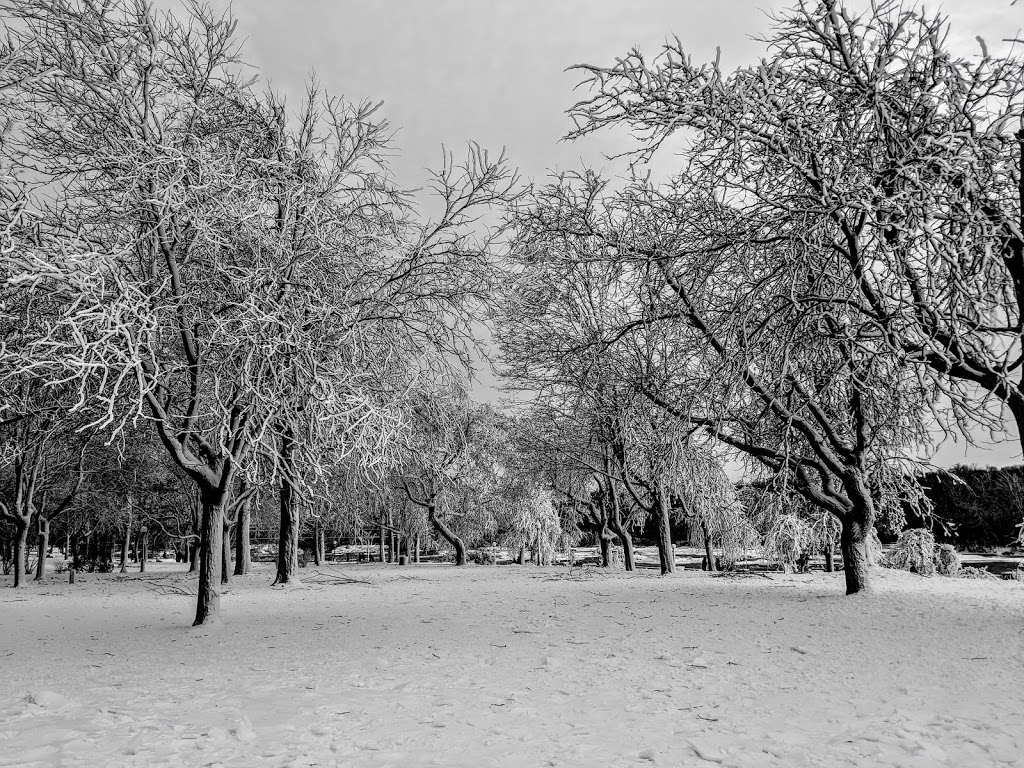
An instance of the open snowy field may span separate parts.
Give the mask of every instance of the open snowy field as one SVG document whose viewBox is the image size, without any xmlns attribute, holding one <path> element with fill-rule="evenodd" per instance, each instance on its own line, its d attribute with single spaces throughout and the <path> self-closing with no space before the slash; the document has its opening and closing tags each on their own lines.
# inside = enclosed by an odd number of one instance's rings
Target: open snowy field
<svg viewBox="0 0 1024 768">
<path fill-rule="evenodd" d="M 875 569 L 876 595 L 844 597 L 841 574 L 718 577 L 688 570 L 670 577 L 561 568 L 352 565 L 302 571 L 303 588 L 270 589 L 267 567 L 233 583 L 223 601 L 225 623 L 217 629 L 191 630 L 193 600 L 174 591 L 195 586 L 178 565 L 165 564 L 144 575 L 81 574 L 73 586 L 60 574 L 20 591 L 0 588 L 0 766 L 607 766 L 920 766 L 1024 766 L 1024 583 L 931 579 Z M 328 572 L 361 581 L 330 581 Z"/>
</svg>

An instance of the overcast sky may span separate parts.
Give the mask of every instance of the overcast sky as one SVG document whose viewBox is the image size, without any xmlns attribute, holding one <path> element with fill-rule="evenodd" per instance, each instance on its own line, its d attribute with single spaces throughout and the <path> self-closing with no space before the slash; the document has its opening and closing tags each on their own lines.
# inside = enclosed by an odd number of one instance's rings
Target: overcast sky
<svg viewBox="0 0 1024 768">
<path fill-rule="evenodd" d="M 233 5 L 248 62 L 256 66 L 274 87 L 298 101 L 305 80 L 314 70 L 327 90 L 354 100 L 383 100 L 386 115 L 399 131 L 397 141 L 402 153 L 394 165 L 401 181 L 414 186 L 424 181 L 423 168 L 438 165 L 441 145 L 459 149 L 469 138 L 495 150 L 504 145 L 527 177 L 538 178 L 550 168 L 576 164 L 579 158 L 599 163 L 603 151 L 622 148 L 607 141 L 566 144 L 558 141 L 570 126 L 563 112 L 574 100 L 573 88 L 580 76 L 564 69 L 577 63 L 609 64 L 635 46 L 649 53 L 669 36 L 678 35 L 697 61 L 712 59 L 720 45 L 725 68 L 757 60 L 764 48 L 754 38 L 770 29 L 766 9 L 786 7 L 784 3 L 761 0 L 531 0 L 377 0 L 236 0 Z M 1002 37 L 1012 37 L 1024 22 L 1024 6 L 1010 6 L 1011 0 L 958 0 L 941 6 L 951 19 L 958 43 L 976 51 L 975 35 L 983 35 L 994 49 Z"/>
<path fill-rule="evenodd" d="M 552 168 L 577 166 L 581 160 L 601 168 L 603 155 L 626 149 L 625 137 L 605 136 L 571 144 L 558 141 L 571 125 L 563 112 L 575 101 L 573 87 L 581 77 L 564 69 L 576 63 L 609 64 L 635 46 L 652 53 L 668 36 L 678 36 L 697 62 L 714 59 L 716 46 L 721 46 L 723 67 L 728 69 L 757 60 L 764 46 L 753 38 L 769 32 L 768 11 L 785 9 L 789 2 L 768 0 L 416 0 L 236 0 L 232 5 L 245 45 L 245 57 L 273 87 L 297 105 L 309 74 L 315 71 L 325 90 L 353 101 L 367 99 L 384 101 L 384 114 L 398 131 L 393 167 L 399 182 L 409 188 L 423 185 L 428 167 L 438 167 L 442 145 L 458 151 L 470 139 L 496 151 L 503 147 L 527 179 L 540 179 Z M 981 34 L 993 51 L 1006 50 L 1000 40 L 1017 36 L 1024 23 L 1024 4 L 1011 6 L 1011 0 L 951 0 L 926 7 L 939 8 L 951 18 L 954 44 L 967 54 L 979 51 L 974 37 Z M 985 451 L 971 450 L 965 455 L 963 444 L 941 448 L 938 460 L 944 464 L 965 460 L 999 464 L 1021 460 L 1016 441 Z"/>
</svg>

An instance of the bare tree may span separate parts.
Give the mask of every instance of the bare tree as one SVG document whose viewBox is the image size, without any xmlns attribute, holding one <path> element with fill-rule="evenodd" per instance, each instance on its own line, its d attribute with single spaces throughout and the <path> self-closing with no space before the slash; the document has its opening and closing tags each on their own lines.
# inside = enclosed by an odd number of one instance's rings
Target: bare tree
<svg viewBox="0 0 1024 768">
<path fill-rule="evenodd" d="M 629 297 L 622 295 L 619 271 L 584 250 L 561 253 L 566 258 L 551 258 L 542 242 L 532 240 L 522 227 L 512 250 L 512 266 L 498 314 L 495 336 L 502 351 L 502 372 L 510 386 L 532 393 L 521 439 L 551 472 L 547 481 L 558 497 L 566 500 L 602 545 L 602 561 L 610 554 L 610 531 L 621 541 L 626 569 L 633 570 L 634 561 L 627 519 L 637 518 L 623 509 L 651 514 L 657 507 L 637 505 L 627 489 L 616 451 L 617 423 L 624 400 L 615 352 L 605 341 L 628 317 Z"/>
<path fill-rule="evenodd" d="M 571 110 L 578 136 L 613 125 L 629 125 L 641 139 L 636 161 L 643 163 L 683 131 L 691 131 L 684 170 L 664 194 L 642 194 L 660 227 L 685 188 L 709 190 L 707 201 L 688 214 L 718 234 L 705 239 L 701 260 L 728 253 L 728 243 L 744 240 L 749 248 L 782 247 L 800 267 L 789 310 L 815 316 L 831 349 L 841 349 L 852 377 L 845 388 L 861 402 L 846 411 L 859 425 L 846 437 L 834 430 L 838 413 L 804 422 L 819 434 L 809 445 L 835 444 L 813 460 L 829 463 L 846 499 L 864 496 L 865 480 L 854 480 L 839 466 L 877 462 L 859 450 L 886 420 L 896 427 L 898 412 L 866 414 L 865 402 L 878 403 L 886 390 L 919 391 L 913 413 L 927 407 L 937 428 L 971 435 L 972 426 L 1000 427 L 990 401 L 1006 406 L 1023 440 L 1021 276 L 1024 271 L 1024 237 L 1021 233 L 1021 176 L 1024 63 L 1017 57 L 992 57 L 982 41 L 979 57 L 963 58 L 947 48 L 948 26 L 943 18 L 894 2 L 875 3 L 864 13 L 853 13 L 836 0 L 800 3 L 777 18 L 767 41 L 769 54 L 760 64 L 724 74 L 717 62 L 695 65 L 678 40 L 667 44 L 653 60 L 634 50 L 611 67 L 582 66 L 592 93 Z M 673 262 L 681 246 L 663 242 L 647 252 L 696 328 L 707 322 L 706 340 L 735 356 L 734 338 L 697 307 L 696 283 L 688 282 Z M 907 432 L 905 422 L 874 455 L 896 457 L 914 443 L 929 442 Z M 757 394 L 766 408 L 801 419 L 782 398 Z M 864 376 L 866 359 L 887 370 L 894 384 Z M 757 367 L 747 370 L 750 390 L 770 391 Z M 845 527 L 844 554 L 849 558 L 849 541 L 863 534 Z M 716 288 L 725 294 L 742 286 L 726 280 Z"/>
<path fill-rule="evenodd" d="M 128 418 L 143 414 L 151 421 L 169 455 L 196 484 L 203 508 L 196 624 L 216 618 L 219 604 L 222 516 L 237 466 L 245 461 L 267 415 L 259 408 L 267 359 L 249 354 L 241 339 L 250 339 L 266 318 L 249 311 L 249 285 L 259 285 L 259 271 L 244 243 L 244 232 L 258 207 L 252 194 L 260 174 L 250 161 L 264 154 L 259 109 L 233 71 L 238 64 L 231 20 L 194 5 L 184 21 L 137 3 L 82 4 L 36 0 L 3 5 L 11 39 L 48 73 L 4 91 L 3 113 L 17 122 L 4 151 L 15 170 L 31 169 L 29 204 L 36 218 L 36 233 L 24 232 L 14 251 L 14 282 L 62 300 L 66 308 L 55 328 L 74 341 L 56 344 L 52 334 L 27 350 L 27 370 L 50 379 L 80 382 L 82 400 L 100 401 L 105 408 L 96 425 L 120 428 Z M 46 194 L 54 186 L 63 189 L 59 197 Z"/>
<path fill-rule="evenodd" d="M 412 435 L 404 462 L 398 470 L 394 482 L 410 502 L 425 511 L 428 520 L 438 535 L 454 549 L 456 566 L 466 562 L 465 534 L 480 539 L 493 529 L 497 507 L 488 499 L 498 486 L 497 476 L 500 466 L 501 418 L 491 407 L 471 403 L 459 386 L 444 389 L 436 388 L 424 390 L 413 412 Z"/>
<path fill-rule="evenodd" d="M 319 108 L 312 88 L 293 132 L 278 125 L 279 145 L 276 149 L 275 218 L 269 228 L 276 251 L 288 253 L 278 270 L 280 288 L 270 299 L 289 320 L 278 325 L 276 373 L 279 393 L 269 449 L 280 484 L 281 528 L 277 583 L 294 580 L 300 500 L 310 495 L 310 487 L 330 463 L 354 455 L 370 468 L 395 460 L 393 449 L 403 425 L 401 399 L 425 369 L 437 376 L 453 365 L 469 365 L 476 321 L 493 279 L 491 244 L 501 231 L 479 231 L 476 218 L 512 195 L 516 181 L 503 156 L 494 159 L 474 144 L 461 165 L 446 154 L 444 167 L 434 176 L 433 191 L 443 210 L 436 220 L 419 221 L 408 209 L 405 195 L 388 183 L 384 155 L 390 135 L 388 124 L 373 117 L 378 105 L 347 106 L 327 98 Z M 271 112 L 280 117 L 284 106 L 272 102 Z"/>
<path fill-rule="evenodd" d="M 675 570 L 671 533 L 672 521 L 688 516 L 706 532 L 719 527 L 735 503 L 719 462 L 691 436 L 698 427 L 675 412 L 666 414 L 656 403 L 657 395 L 676 397 L 679 380 L 669 374 L 674 363 L 689 356 L 688 341 L 657 324 L 673 314 L 669 308 L 650 306 L 659 299 L 658 283 L 641 280 L 628 259 L 615 258 L 606 240 L 578 235 L 586 225 L 586 192 L 591 193 L 590 204 L 596 204 L 601 188 L 593 177 L 567 174 L 555 182 L 552 194 L 518 210 L 517 236 L 512 249 L 514 275 L 498 328 L 506 374 L 516 386 L 535 389 L 539 394 L 530 402 L 539 422 L 554 425 L 563 435 L 548 437 L 547 444 L 597 482 L 603 490 L 576 495 L 563 488 L 582 512 L 582 518 L 605 546 L 609 530 L 614 531 L 628 551 L 632 546 L 620 514 L 623 497 L 656 522 L 662 574 Z M 578 197 L 570 194 L 576 181 L 589 185 Z"/>
<path fill-rule="evenodd" d="M 612 67 L 583 66 L 593 93 L 571 109 L 578 137 L 614 124 L 631 127 L 640 140 L 634 167 L 639 167 L 679 130 L 691 130 L 682 167 L 663 184 L 640 172 L 612 188 L 591 172 L 561 176 L 519 212 L 521 262 L 530 268 L 566 273 L 582 261 L 604 266 L 618 286 L 608 323 L 587 342 L 597 354 L 610 347 L 645 350 L 637 365 L 619 366 L 623 379 L 663 410 L 772 471 L 793 478 L 793 488 L 840 519 L 848 593 L 867 588 L 865 541 L 881 502 L 906 494 L 913 481 L 903 465 L 930 442 L 929 417 L 948 430 L 940 405 L 952 398 L 959 418 L 985 419 L 985 408 L 948 377 L 949 340 L 928 317 L 967 306 L 946 290 L 952 284 L 989 301 L 1002 294 L 988 278 L 1003 262 L 975 257 L 994 243 L 974 211 L 981 193 L 952 193 L 958 183 L 985 190 L 979 179 L 1011 178 L 991 169 L 1008 167 L 980 149 L 1010 146 L 998 138 L 1009 116 L 1020 114 L 1015 62 L 970 64 L 941 52 L 941 24 L 883 2 L 858 21 L 833 2 L 805 3 L 779 20 L 766 61 L 726 76 L 713 64 L 695 67 L 676 40 L 650 63 L 636 50 Z M 962 327 L 986 328 L 991 313 L 977 308 L 955 322 Z M 945 156 L 952 146 L 965 149 L 962 157 Z"/>
<path fill-rule="evenodd" d="M 37 528 L 39 557 L 36 567 L 36 581 L 43 578 L 51 520 L 65 512 L 75 500 L 81 490 L 85 474 L 84 463 L 89 440 L 75 435 L 76 420 L 64 420 L 58 400 L 38 382 L 22 381 L 17 390 L 9 392 L 8 406 L 14 415 L 8 416 L 0 431 L 0 519 L 11 523 L 14 528 L 14 587 L 20 587 L 26 571 L 28 550 L 28 537 L 34 517 Z M 69 461 L 75 468 L 71 473 L 67 471 Z"/>
<path fill-rule="evenodd" d="M 119 432 L 131 418 L 150 420 L 169 454 L 196 485 L 202 509 L 196 625 L 217 618 L 226 515 L 237 476 L 262 453 L 281 488 L 282 540 L 279 580 L 292 575 L 299 501 L 330 460 L 356 452 L 371 465 L 385 460 L 402 421 L 395 404 L 423 371 L 443 367 L 437 350 L 469 360 L 472 318 L 488 287 L 491 236 L 474 224 L 479 210 L 506 198 L 516 181 L 504 162 L 473 146 L 464 165 L 447 160 L 435 182 L 445 210 L 437 221 L 416 222 L 382 162 L 389 131 L 371 104 L 354 106 L 321 96 L 313 87 L 294 127 L 285 124 L 284 105 L 272 96 L 260 97 L 236 74 L 239 62 L 233 20 L 196 5 L 181 19 L 126 0 L 104 5 L 35 0 L 0 5 L 10 21 L 11 67 L 0 101 L 3 115 L 16 123 L 3 155 L 22 187 L 33 225 L 12 214 L 5 286 L 48 298 L 63 309 L 47 333 L 19 349 L 17 371 L 79 386 L 78 405 L 98 401 L 104 410 L 94 424 Z"/>
</svg>

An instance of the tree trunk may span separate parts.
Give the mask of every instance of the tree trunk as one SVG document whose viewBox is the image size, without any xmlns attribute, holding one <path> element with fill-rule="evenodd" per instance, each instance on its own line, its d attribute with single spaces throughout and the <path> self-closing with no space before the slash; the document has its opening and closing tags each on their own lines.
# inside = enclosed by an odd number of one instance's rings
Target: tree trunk
<svg viewBox="0 0 1024 768">
<path fill-rule="evenodd" d="M 871 591 L 868 567 L 867 546 L 867 535 L 870 528 L 854 518 L 853 514 L 842 517 L 841 546 L 841 552 L 843 559 L 847 595 Z"/>
<path fill-rule="evenodd" d="M 105 538 L 102 553 L 103 562 L 108 572 L 113 572 L 114 551 L 116 547 L 115 533 L 108 533 Z"/>
<path fill-rule="evenodd" d="M 12 520 L 15 528 L 13 568 L 14 576 L 14 581 L 13 585 L 15 588 L 20 587 L 24 579 L 27 563 L 28 520 L 19 515 L 8 519 Z"/>
<path fill-rule="evenodd" d="M 597 535 L 599 543 L 601 555 L 601 567 L 606 568 L 610 567 L 611 563 L 611 536 L 606 524 L 602 524 L 597 530 Z"/>
<path fill-rule="evenodd" d="M 436 514 L 436 508 L 432 502 L 428 507 L 428 517 L 438 533 L 455 549 L 455 566 L 462 566 L 466 564 L 467 557 L 465 544 Z"/>
<path fill-rule="evenodd" d="M 609 519 L 608 525 L 611 530 L 619 540 L 622 545 L 624 566 L 626 571 L 631 571 L 635 570 L 635 559 L 632 538 L 630 534 L 621 521 L 621 518 L 617 511 L 613 511 Z"/>
<path fill-rule="evenodd" d="M 128 542 L 131 538 L 131 520 L 125 524 L 125 534 L 124 539 L 121 540 L 121 573 L 128 573 Z"/>
<path fill-rule="evenodd" d="M 250 536 L 250 509 L 249 504 L 247 500 L 238 511 L 238 519 L 235 526 L 235 556 L 234 575 L 239 576 L 249 574 L 251 569 Z"/>
<path fill-rule="evenodd" d="M 228 584 L 231 582 L 232 566 L 231 543 L 232 526 L 225 520 L 223 528 L 222 550 L 221 579 L 221 584 Z"/>
<path fill-rule="evenodd" d="M 707 570 L 713 572 L 718 570 L 716 566 L 713 549 L 714 547 L 709 527 L 705 519 L 701 518 L 700 522 L 701 530 L 705 552 L 705 556 L 707 560 Z"/>
<path fill-rule="evenodd" d="M 197 607 L 196 616 L 193 626 L 203 625 L 219 621 L 220 599 L 219 589 L 221 580 L 222 544 L 224 525 L 223 495 L 215 490 L 203 492 L 202 501 L 201 537 L 198 554 L 199 580 L 197 595 Z"/>
<path fill-rule="evenodd" d="M 144 573 L 146 570 L 146 562 L 148 554 L 148 533 L 144 531 L 140 531 L 138 540 L 137 549 L 140 573 Z"/>
<path fill-rule="evenodd" d="M 674 554 L 671 534 L 669 509 L 665 499 L 663 490 L 659 489 L 654 511 L 656 515 L 659 557 L 662 575 L 675 572 Z"/>
<path fill-rule="evenodd" d="M 193 532 L 194 538 L 190 539 L 188 552 L 189 556 L 189 573 L 199 572 L 199 559 L 198 552 L 201 540 L 202 508 L 202 503 L 198 498 L 193 508 Z"/>
<path fill-rule="evenodd" d="M 46 551 L 49 544 L 49 540 L 50 524 L 48 518 L 39 515 L 37 519 L 38 547 L 38 554 L 36 568 L 35 580 L 42 580 L 45 574 Z"/>
<path fill-rule="evenodd" d="M 829 573 L 834 572 L 834 559 L 833 548 L 831 543 L 824 547 L 823 551 L 824 557 L 824 570 Z"/>
<path fill-rule="evenodd" d="M 71 561 L 71 567 L 76 568 L 79 563 L 79 541 L 80 535 L 78 531 L 76 531 L 68 536 L 68 547 L 67 549 L 69 558 Z"/>
<path fill-rule="evenodd" d="M 319 520 L 314 520 L 314 565 L 318 567 L 323 564 L 324 556 L 324 545 L 323 541 L 324 533 Z"/>
<path fill-rule="evenodd" d="M 379 528 L 379 543 L 378 547 L 379 551 L 379 562 L 385 562 L 385 529 L 382 522 Z"/>
<path fill-rule="evenodd" d="M 517 560 L 517 564 L 524 565 L 526 561 L 526 551 L 525 546 L 520 546 Z"/>
<path fill-rule="evenodd" d="M 607 484 L 609 496 L 612 502 L 608 522 L 609 527 L 619 540 L 622 546 L 624 567 L 626 571 L 635 571 L 635 560 L 631 535 L 622 522 L 621 511 L 617 488 L 614 480 L 608 479 Z M 611 461 L 607 459 L 605 465 L 607 472 L 611 467 Z"/>
<path fill-rule="evenodd" d="M 297 583 L 299 518 L 299 511 L 291 481 L 286 476 L 281 479 L 280 494 L 280 523 L 279 542 L 277 562 L 277 573 L 273 584 L 280 584 Z"/>
<path fill-rule="evenodd" d="M 420 534 L 417 533 L 415 537 L 414 553 L 413 562 L 418 563 L 420 562 Z"/>
<path fill-rule="evenodd" d="M 393 563 L 397 562 L 397 541 L 394 526 L 392 509 L 388 509 L 387 515 L 388 533 L 388 543 L 389 547 L 388 554 L 388 562 Z"/>
</svg>

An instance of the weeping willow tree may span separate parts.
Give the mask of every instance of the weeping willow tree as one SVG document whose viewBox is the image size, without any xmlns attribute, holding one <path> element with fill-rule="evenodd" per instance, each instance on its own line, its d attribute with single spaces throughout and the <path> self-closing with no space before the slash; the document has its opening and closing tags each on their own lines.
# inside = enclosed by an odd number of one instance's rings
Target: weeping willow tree
<svg viewBox="0 0 1024 768">
<path fill-rule="evenodd" d="M 760 488 L 749 486 L 744 489 L 745 513 L 761 533 L 762 555 L 768 562 L 789 572 L 800 568 L 810 553 L 821 553 L 825 559 L 825 570 L 831 572 L 834 568 L 834 554 L 839 545 L 840 525 L 833 515 L 805 500 L 786 485 L 783 479 L 777 478 Z"/>
<path fill-rule="evenodd" d="M 509 497 L 504 516 L 505 529 L 502 538 L 503 545 L 514 551 L 531 550 L 535 562 L 539 565 L 550 565 L 556 553 L 576 545 L 580 539 L 579 529 L 574 525 L 565 526 L 568 516 L 561 514 L 551 490 L 534 486 L 523 488 L 521 492 Z"/>
<path fill-rule="evenodd" d="M 502 507 L 499 512 L 505 547 L 519 551 L 519 563 L 525 562 L 525 551 L 530 550 L 537 564 L 549 564 L 556 551 L 564 551 L 579 544 L 582 537 L 581 525 L 584 521 L 584 509 L 590 502 L 599 482 L 593 475 L 578 441 L 568 439 L 571 428 L 548 408 L 534 403 L 531 410 L 516 422 L 516 428 L 512 436 L 515 449 L 508 457 L 508 474 L 501 488 Z"/>
<path fill-rule="evenodd" d="M 706 569 L 717 570 L 719 562 L 727 569 L 760 544 L 760 539 L 738 496 L 734 483 L 727 475 L 721 462 L 709 450 L 682 441 L 676 449 L 682 454 L 676 461 L 678 465 L 687 467 L 688 471 L 678 474 L 679 484 L 673 497 L 685 512 L 688 536 L 687 543 L 704 549 Z M 716 546 L 721 553 L 720 559 L 715 556 Z"/>
</svg>

